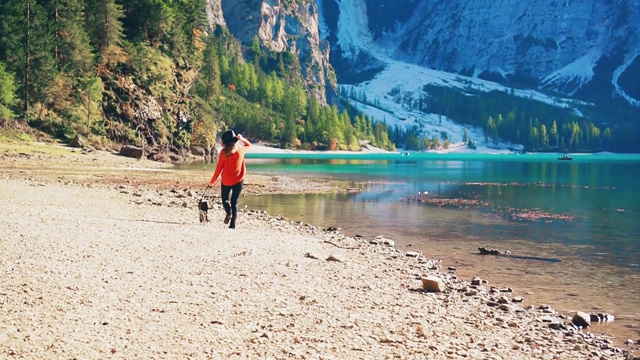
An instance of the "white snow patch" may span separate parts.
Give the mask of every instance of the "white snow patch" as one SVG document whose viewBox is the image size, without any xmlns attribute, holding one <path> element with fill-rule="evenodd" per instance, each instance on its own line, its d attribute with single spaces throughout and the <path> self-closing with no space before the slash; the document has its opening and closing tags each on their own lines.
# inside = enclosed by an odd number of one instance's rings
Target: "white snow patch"
<svg viewBox="0 0 640 360">
<path fill-rule="evenodd" d="M 640 54 L 639 52 L 633 56 L 629 56 L 626 62 L 615 70 L 613 74 L 612 83 L 614 85 L 616 92 L 622 96 L 629 103 L 634 106 L 640 106 L 640 100 L 632 97 L 628 94 L 619 86 L 618 82 L 621 75 Z"/>
<path fill-rule="evenodd" d="M 543 79 L 541 82 L 543 86 L 556 82 L 568 82 L 576 79 L 577 83 L 576 90 L 593 78 L 594 74 L 594 68 L 601 55 L 599 51 L 593 51 L 586 54 L 580 58 L 560 69 L 552 73 Z M 575 91 L 571 93 L 572 95 Z"/>
<path fill-rule="evenodd" d="M 367 50 L 372 42 L 372 37 L 369 31 L 366 5 L 363 0 L 335 0 L 339 7 L 339 18 L 338 22 L 337 45 L 341 47 L 344 57 L 356 57 L 360 51 Z"/>
</svg>

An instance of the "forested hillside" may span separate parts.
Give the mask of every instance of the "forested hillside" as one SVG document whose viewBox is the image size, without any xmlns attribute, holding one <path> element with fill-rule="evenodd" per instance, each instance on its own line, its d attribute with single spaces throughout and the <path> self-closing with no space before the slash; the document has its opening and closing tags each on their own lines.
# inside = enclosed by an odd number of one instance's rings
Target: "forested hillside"
<svg viewBox="0 0 640 360">
<path fill-rule="evenodd" d="M 388 139 L 386 125 L 319 101 L 302 86 L 299 61 L 292 53 L 266 51 L 257 37 L 251 47 L 242 47 L 224 26 L 210 29 L 206 17 L 205 0 L 159 1 L 153 0 L 5 0 L 0 7 L 0 123 L 6 127 L 21 123 L 67 142 L 80 134 L 95 147 L 114 148 L 124 144 L 143 146 L 151 158 L 177 160 L 195 145 L 210 150 L 219 132 L 230 126 L 251 138 L 290 148 L 359 150 L 362 139 L 389 150 L 395 146 Z"/>
</svg>

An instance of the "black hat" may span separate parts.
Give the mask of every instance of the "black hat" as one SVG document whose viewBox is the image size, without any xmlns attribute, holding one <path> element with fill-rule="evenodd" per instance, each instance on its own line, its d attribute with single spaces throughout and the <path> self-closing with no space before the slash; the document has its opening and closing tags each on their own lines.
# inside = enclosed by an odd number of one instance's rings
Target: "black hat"
<svg viewBox="0 0 640 360">
<path fill-rule="evenodd" d="M 229 129 L 223 133 L 222 137 L 221 137 L 223 144 L 227 145 L 231 145 L 236 143 L 239 140 L 236 138 L 236 134 L 233 130 Z"/>
</svg>

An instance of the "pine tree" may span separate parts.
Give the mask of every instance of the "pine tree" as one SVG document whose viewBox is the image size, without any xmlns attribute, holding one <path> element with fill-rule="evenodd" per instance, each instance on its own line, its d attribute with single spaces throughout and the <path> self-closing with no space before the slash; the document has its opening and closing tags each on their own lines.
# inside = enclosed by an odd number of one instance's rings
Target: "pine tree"
<svg viewBox="0 0 640 360">
<path fill-rule="evenodd" d="M 15 72 L 20 80 L 19 96 L 22 103 L 25 115 L 30 113 L 32 103 L 45 104 L 48 88 L 56 74 L 53 52 L 53 37 L 45 9 L 33 0 L 8 0 L 3 4 L 2 13 L 2 46 L 5 50 L 2 58 L 7 64 L 9 71 Z"/>
<path fill-rule="evenodd" d="M 206 47 L 203 53 L 203 65 L 199 72 L 199 76 L 196 85 L 196 93 L 209 104 L 213 104 L 219 95 L 220 93 L 221 82 L 218 55 L 216 50 L 217 46 L 215 37 L 210 35 L 206 40 Z"/>
<path fill-rule="evenodd" d="M 15 100 L 15 83 L 12 74 L 5 71 L 5 64 L 0 61 L 0 122 L 4 122 L 11 119 L 14 115 L 11 108 Z"/>
<path fill-rule="evenodd" d="M 109 48 L 113 46 L 118 47 L 122 45 L 124 38 L 124 30 L 121 20 L 124 16 L 122 6 L 116 3 L 115 0 L 86 0 L 86 24 L 90 38 L 99 54 L 104 55 Z"/>
<path fill-rule="evenodd" d="M 496 124 L 493 118 L 490 116 L 487 121 L 486 130 L 485 134 L 487 138 L 492 140 L 494 144 L 497 144 L 499 140 L 498 131 Z"/>
<path fill-rule="evenodd" d="M 77 0 L 56 0 L 49 4 L 49 17 L 53 19 L 53 30 L 55 38 L 54 49 L 54 56 L 56 60 L 58 69 L 62 72 L 69 73 L 79 77 L 87 76 L 94 64 L 94 55 L 91 48 L 88 35 L 82 25 L 85 18 L 83 1 Z"/>
<path fill-rule="evenodd" d="M 540 128 L 540 146 L 542 150 L 547 150 L 549 147 L 549 138 L 546 127 L 543 123 Z"/>
<path fill-rule="evenodd" d="M 555 120 L 554 120 L 551 127 L 549 135 L 550 137 L 550 145 L 551 145 L 557 148 L 559 147 L 559 135 L 557 125 Z"/>
<path fill-rule="evenodd" d="M 81 79 L 80 83 L 80 94 L 82 101 L 84 118 L 89 130 L 92 130 L 95 121 L 102 116 L 100 104 L 101 104 L 103 86 L 101 78 L 96 77 L 89 77 Z"/>
</svg>

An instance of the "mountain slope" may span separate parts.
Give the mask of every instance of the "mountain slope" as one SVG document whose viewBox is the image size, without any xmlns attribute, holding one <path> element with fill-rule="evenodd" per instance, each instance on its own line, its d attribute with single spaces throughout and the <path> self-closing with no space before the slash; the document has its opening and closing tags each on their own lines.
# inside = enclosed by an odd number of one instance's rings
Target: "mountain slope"
<svg viewBox="0 0 640 360">
<path fill-rule="evenodd" d="M 360 81 L 362 75 L 371 74 L 370 69 L 347 65 L 376 64 L 379 57 L 369 51 L 368 47 L 350 39 L 342 24 L 365 25 L 360 31 L 379 47 L 386 49 L 391 58 L 431 68 L 500 82 L 507 85 L 542 89 L 585 99 L 604 97 L 622 97 L 631 104 L 638 105 L 638 73 L 627 70 L 640 61 L 640 0 L 625 0 L 613 1 L 591 0 L 571 1 L 539 0 L 527 2 L 515 2 L 507 0 L 490 1 L 382 0 L 317 0 L 322 3 L 323 15 L 327 27 L 324 34 L 332 44 L 332 63 L 343 64 L 337 68 L 340 82 Z M 588 88 L 589 83 L 603 78 L 609 81 Z"/>
<path fill-rule="evenodd" d="M 237 40 L 247 47 L 251 45 L 255 37 L 259 38 L 262 46 L 273 52 L 290 52 L 298 58 L 301 68 L 300 75 L 308 90 L 314 94 L 322 104 L 335 101 L 336 86 L 334 73 L 329 60 L 329 48 L 320 41 L 318 19 L 318 11 L 315 3 L 311 0 L 299 0 L 294 2 L 253 0 L 207 0 L 207 11 L 210 27 L 214 28 L 218 26 L 226 27 Z"/>
</svg>

